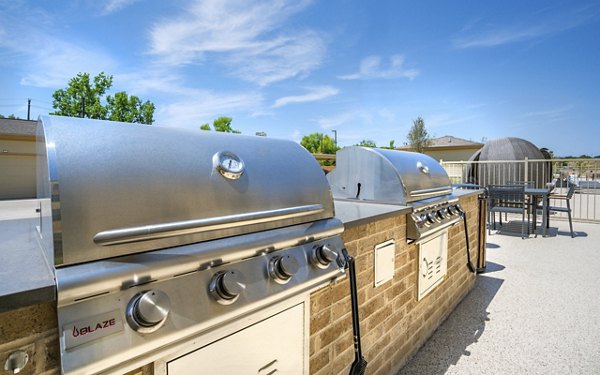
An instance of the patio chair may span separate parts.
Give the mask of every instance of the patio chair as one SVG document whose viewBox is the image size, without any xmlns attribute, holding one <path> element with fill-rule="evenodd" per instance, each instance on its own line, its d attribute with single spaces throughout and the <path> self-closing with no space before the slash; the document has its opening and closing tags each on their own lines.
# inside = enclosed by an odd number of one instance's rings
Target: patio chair
<svg viewBox="0 0 600 375">
<path fill-rule="evenodd" d="M 550 194 L 548 199 L 552 200 L 565 201 L 566 205 L 564 206 L 548 206 L 548 213 L 553 212 L 558 212 L 567 213 L 570 229 L 571 237 L 574 238 L 574 233 L 572 223 L 570 201 L 573 196 L 575 189 L 576 185 L 571 185 L 568 189 L 566 194 L 563 195 L 559 194 Z M 536 208 L 542 209 L 541 205 Z M 544 222 L 543 225 L 547 225 Z"/>
<path fill-rule="evenodd" d="M 500 223 L 502 226 L 502 213 L 521 214 L 522 218 L 522 224 L 521 237 L 525 239 L 525 230 L 530 228 L 529 227 L 528 200 L 525 194 L 525 187 L 524 183 L 519 185 L 492 185 L 488 186 L 488 234 L 491 234 L 491 228 L 495 226 L 495 216 L 496 212 L 500 213 Z M 527 213 L 527 220 L 524 218 Z M 492 219 L 490 221 L 490 215 Z"/>
<path fill-rule="evenodd" d="M 534 182 L 536 181 L 522 181 L 516 180 L 514 181 L 509 181 L 504 185 L 523 185 L 526 189 L 531 188 L 535 188 L 536 183 Z M 530 213 L 533 208 L 532 201 L 528 199 L 531 197 L 525 196 L 528 200 L 527 205 L 528 203 L 529 210 L 528 214 Z M 507 214 L 506 212 L 504 216 L 507 221 L 508 213 Z"/>
</svg>

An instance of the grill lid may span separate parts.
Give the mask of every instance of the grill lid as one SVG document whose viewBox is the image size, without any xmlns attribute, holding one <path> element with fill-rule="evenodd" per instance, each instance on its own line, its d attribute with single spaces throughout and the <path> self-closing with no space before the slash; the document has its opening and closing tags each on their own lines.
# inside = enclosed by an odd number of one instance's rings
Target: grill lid
<svg viewBox="0 0 600 375">
<path fill-rule="evenodd" d="M 41 235 L 45 248 L 52 249 L 56 266 L 72 264 L 283 227 L 333 217 L 333 205 L 329 186 L 317 162 L 308 152 L 295 142 L 266 138 L 103 121 L 52 116 L 42 116 L 38 125 L 38 197 L 43 200 L 41 211 Z"/>
<path fill-rule="evenodd" d="M 340 149 L 336 155 L 336 168 L 326 176 L 330 184 L 335 198 L 367 200 L 405 204 L 430 198 L 446 195 L 452 192 L 451 182 L 446 172 L 438 162 L 429 156 L 419 153 L 354 146 Z"/>
</svg>

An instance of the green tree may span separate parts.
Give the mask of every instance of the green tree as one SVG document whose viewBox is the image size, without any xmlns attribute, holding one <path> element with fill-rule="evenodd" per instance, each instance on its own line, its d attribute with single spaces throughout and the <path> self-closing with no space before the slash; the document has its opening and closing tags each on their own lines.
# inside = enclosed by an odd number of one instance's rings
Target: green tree
<svg viewBox="0 0 600 375">
<path fill-rule="evenodd" d="M 335 146 L 334 140 L 332 140 L 329 136 L 322 133 L 313 133 L 302 137 L 300 144 L 310 152 L 314 154 L 335 154 L 339 148 Z"/>
<path fill-rule="evenodd" d="M 334 140 L 329 137 L 329 136 L 322 133 L 313 133 L 302 137 L 300 144 L 310 152 L 313 154 L 335 154 L 339 147 L 336 146 Z M 318 160 L 319 164 L 323 166 L 331 166 L 335 164 L 335 161 L 331 160 Z"/>
<path fill-rule="evenodd" d="M 219 117 L 213 121 L 213 126 L 216 132 L 224 132 L 237 134 L 241 134 L 241 131 L 232 128 L 231 126 L 232 118 L 228 117 Z"/>
<path fill-rule="evenodd" d="M 548 159 L 552 159 L 555 158 L 554 153 L 554 152 L 546 148 L 541 148 L 540 151 L 544 156 L 544 158 Z"/>
<path fill-rule="evenodd" d="M 21 119 L 13 114 L 7 115 L 9 116 L 5 116 L 1 114 L 0 115 L 0 119 L 4 118 L 11 119 Z"/>
<path fill-rule="evenodd" d="M 431 144 L 431 138 L 426 130 L 424 120 L 420 117 L 419 117 L 413 121 L 413 125 L 410 130 L 407 137 L 408 141 L 408 145 L 415 151 L 421 153 Z"/>
<path fill-rule="evenodd" d="M 395 148 L 395 140 L 390 140 L 389 142 L 389 146 L 381 146 L 381 148 L 386 149 L 394 150 Z"/>
<path fill-rule="evenodd" d="M 53 107 L 55 111 L 51 114 L 55 115 L 77 117 L 83 117 L 95 119 L 106 119 L 116 121 L 152 124 L 155 107 L 153 103 L 149 101 L 142 102 L 137 96 L 128 96 L 125 91 L 118 92 L 113 96 L 106 97 L 106 104 L 102 104 L 104 97 L 113 84 L 113 77 L 102 72 L 90 80 L 90 73 L 79 73 L 70 80 L 66 88 L 57 90 L 53 94 Z"/>
<path fill-rule="evenodd" d="M 154 104 L 149 101 L 143 102 L 136 96 L 128 96 L 126 92 L 122 91 L 123 92 L 118 92 L 113 96 L 107 96 L 108 119 L 112 121 L 128 122 L 132 123 L 153 124 L 153 115 L 155 108 Z"/>
<path fill-rule="evenodd" d="M 213 121 L 213 127 L 215 131 L 219 132 L 223 132 L 237 134 L 241 134 L 241 131 L 231 128 L 232 117 L 225 117 L 223 116 L 218 118 Z M 212 130 L 208 123 L 203 123 L 200 127 L 201 130 L 208 131 Z"/>
<path fill-rule="evenodd" d="M 358 144 L 355 146 L 368 147 L 374 148 L 377 147 L 374 141 L 370 140 L 363 140 Z"/>
<path fill-rule="evenodd" d="M 53 93 L 53 107 L 56 111 L 50 114 L 55 115 L 77 117 L 84 117 L 96 119 L 106 119 L 108 110 L 100 101 L 106 92 L 112 85 L 113 78 L 101 72 L 90 83 L 90 77 L 89 73 L 79 73 L 69 81 L 67 88 L 58 90 Z"/>
</svg>

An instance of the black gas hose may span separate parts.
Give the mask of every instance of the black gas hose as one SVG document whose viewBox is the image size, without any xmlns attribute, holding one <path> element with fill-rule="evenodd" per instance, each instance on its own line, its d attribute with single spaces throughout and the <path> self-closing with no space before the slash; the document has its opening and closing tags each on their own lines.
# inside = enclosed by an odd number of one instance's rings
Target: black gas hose
<svg viewBox="0 0 600 375">
<path fill-rule="evenodd" d="M 362 355 L 360 337 L 359 314 L 356 279 L 356 275 L 354 259 L 347 251 L 347 249 L 342 249 L 342 253 L 346 261 L 346 268 L 349 270 L 348 279 L 349 277 L 352 316 L 353 330 L 354 345 L 355 359 L 351 366 L 349 374 L 352 375 L 362 375 L 365 373 L 367 362 Z"/>
<path fill-rule="evenodd" d="M 471 261 L 470 252 L 469 240 L 468 229 L 467 220 L 467 216 L 465 211 L 461 211 L 461 215 L 463 220 L 466 244 L 467 254 L 467 266 L 470 272 L 476 274 L 477 270 L 473 265 Z"/>
</svg>

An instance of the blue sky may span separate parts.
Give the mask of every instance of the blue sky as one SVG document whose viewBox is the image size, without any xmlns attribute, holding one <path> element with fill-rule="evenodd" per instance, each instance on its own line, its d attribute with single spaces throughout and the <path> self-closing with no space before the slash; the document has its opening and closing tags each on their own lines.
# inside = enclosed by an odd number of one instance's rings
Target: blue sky
<svg viewBox="0 0 600 375">
<path fill-rule="evenodd" d="M 233 116 L 232 126 L 249 135 L 262 130 L 271 137 L 300 140 L 302 136 L 318 131 L 332 136 L 336 129 L 340 146 L 355 144 L 366 138 L 380 145 L 403 144 L 414 119 L 421 115 L 431 136 L 451 135 L 476 141 L 507 136 L 522 137 L 559 155 L 600 155 L 600 1 L 440 1 L 276 0 L 272 1 L 220 0 L 195 1 L 181 0 L 32 1 L 0 0 L 0 114 L 26 117 L 27 98 L 32 98 L 32 117 L 52 111 L 52 93 L 80 71 L 94 74 L 103 71 L 114 76 L 113 92 L 124 91 L 156 103 L 155 125 L 195 128 L 220 116 Z"/>
</svg>

